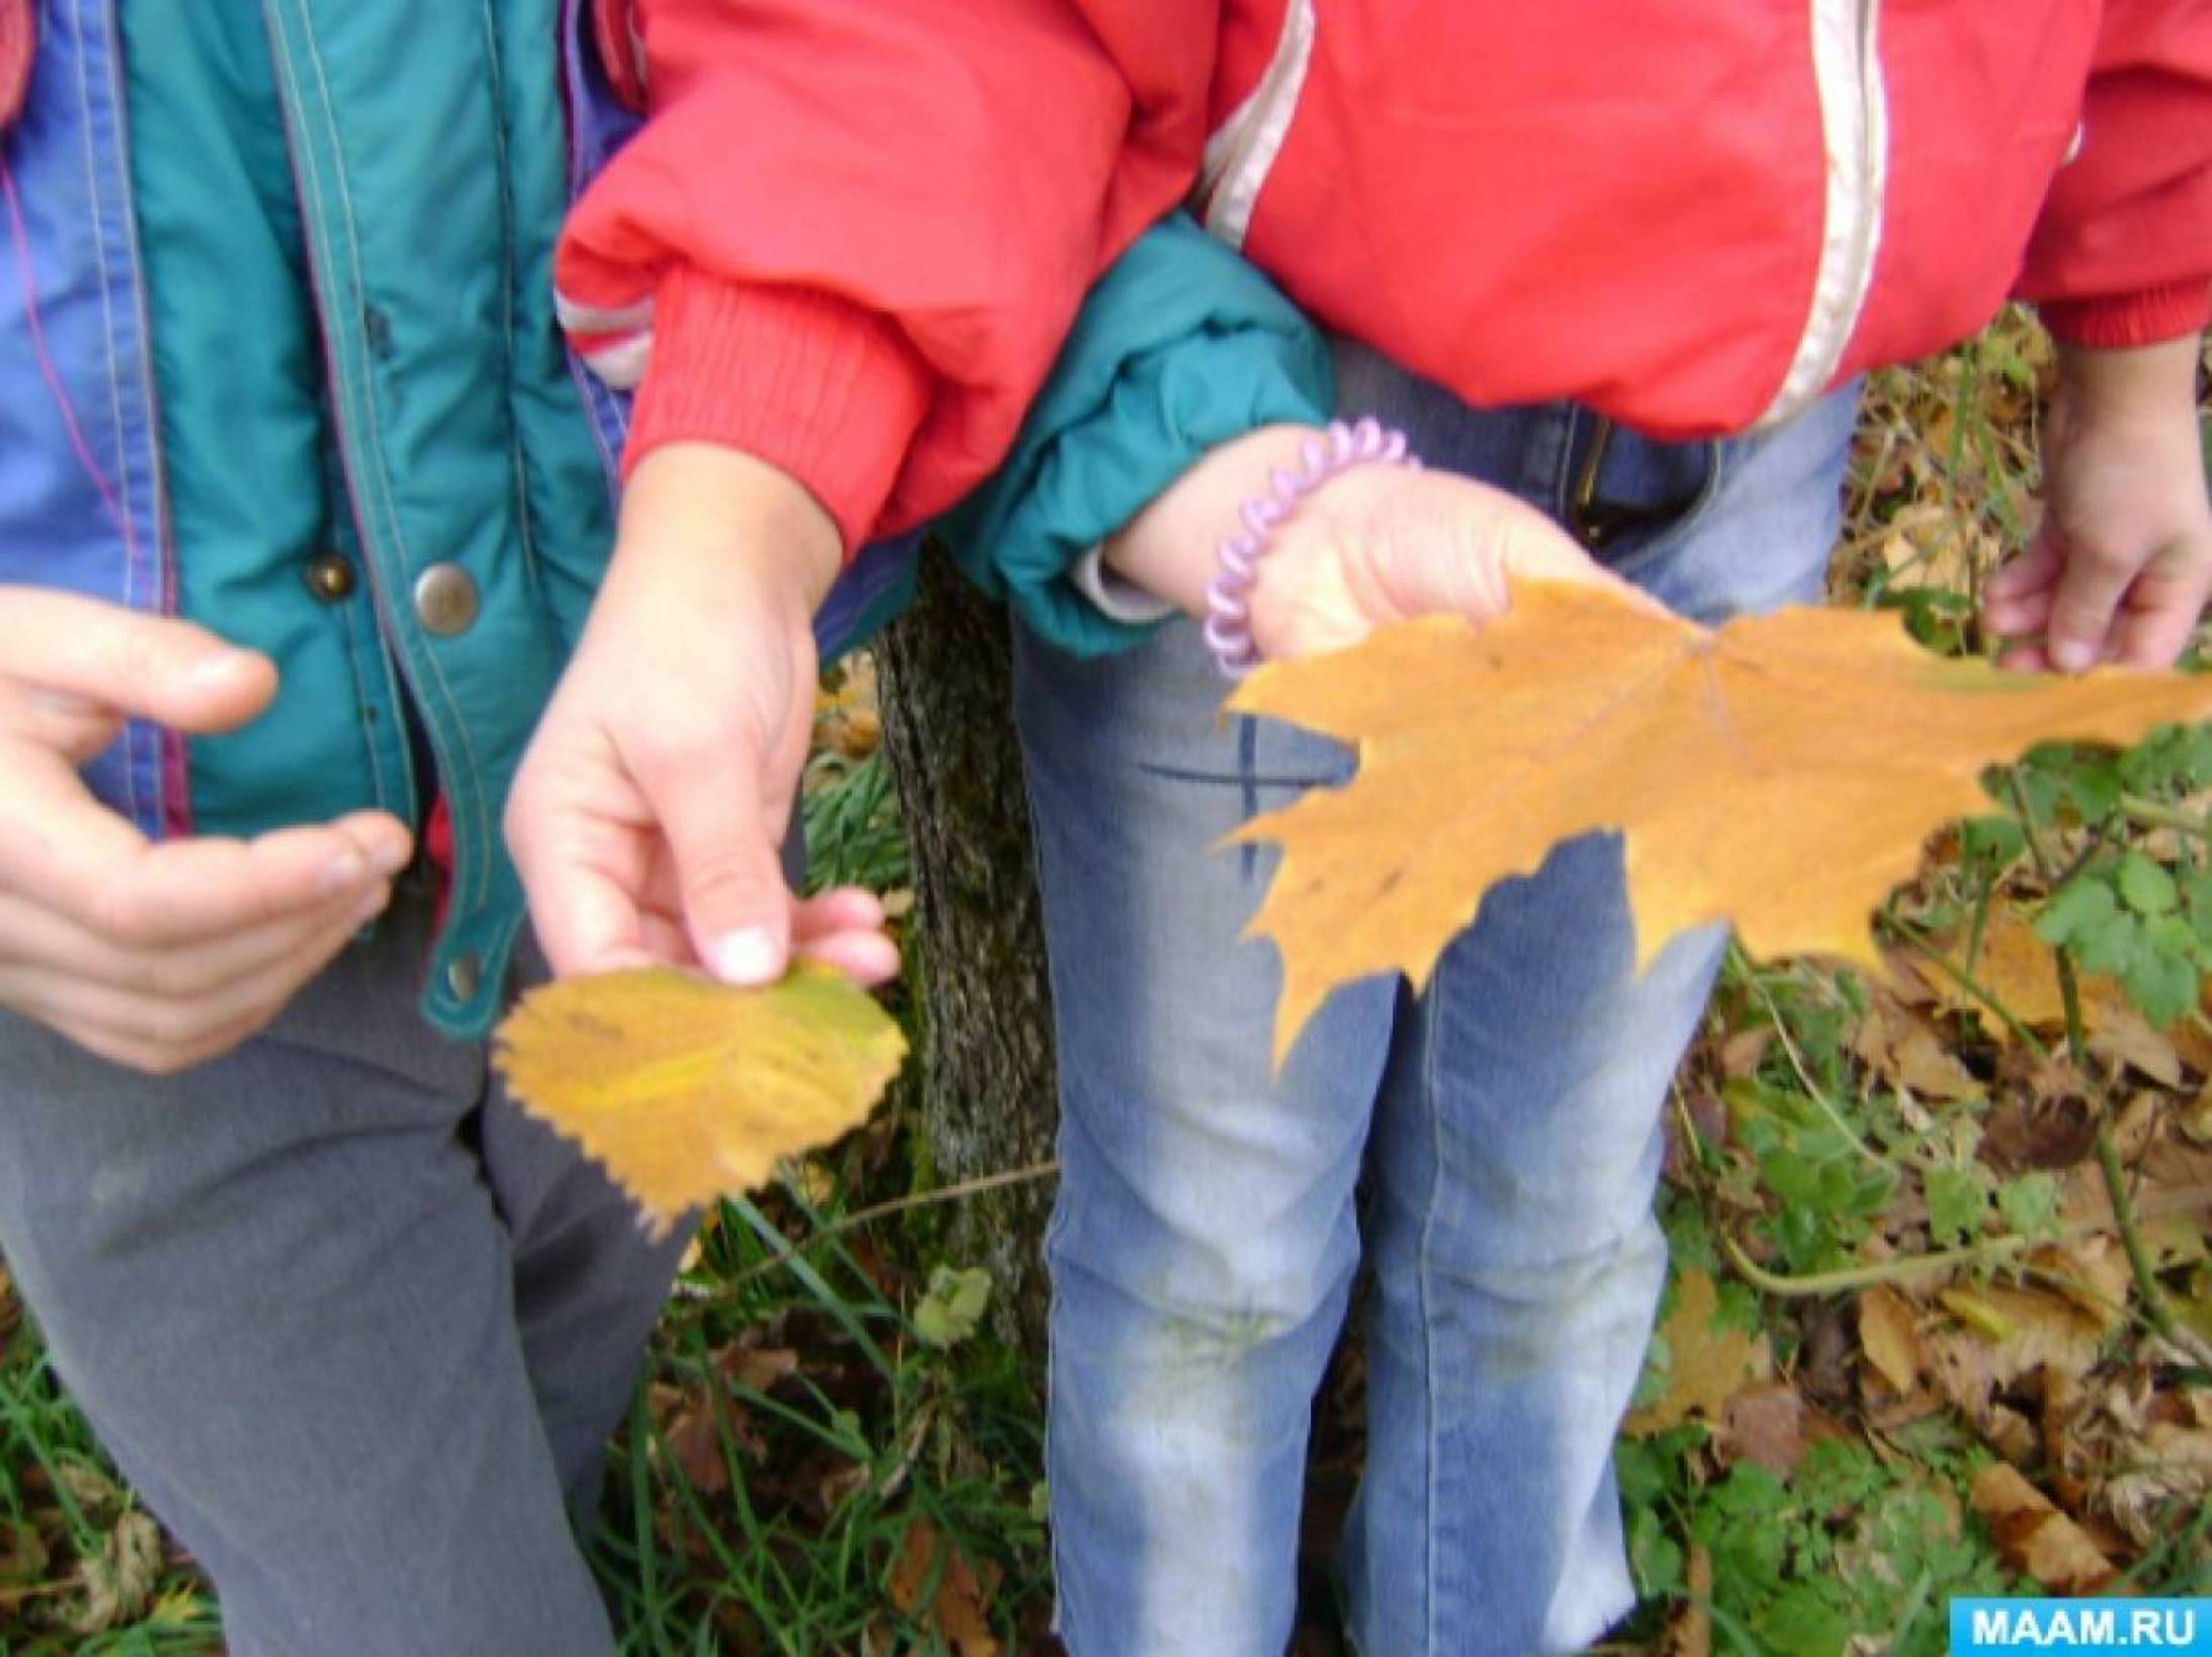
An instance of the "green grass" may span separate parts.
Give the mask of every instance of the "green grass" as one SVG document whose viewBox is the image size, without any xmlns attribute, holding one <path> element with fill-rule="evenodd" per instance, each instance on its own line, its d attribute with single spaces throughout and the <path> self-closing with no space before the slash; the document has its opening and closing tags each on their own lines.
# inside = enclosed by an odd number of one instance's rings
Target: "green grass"
<svg viewBox="0 0 2212 1657">
<path fill-rule="evenodd" d="M 171 1657 L 213 1649 L 218 1636 L 214 1607 L 187 1560 L 163 1546 L 151 1520 L 134 1502 L 58 1383 L 32 1329 L 11 1317 L 0 1294 L 0 1652 L 6 1657 Z"/>
<path fill-rule="evenodd" d="M 872 1639 L 896 1638 L 897 1650 L 938 1650 L 924 1596 L 919 1617 L 897 1603 L 888 1580 L 910 1526 L 921 1526 L 994 1583 L 987 1615 L 1010 1651 L 1046 1616 L 1043 1529 L 1036 1489 L 1041 1426 L 1035 1398 L 1018 1362 L 981 1332 L 940 1349 L 922 1337 L 913 1312 L 927 1296 L 919 1266 L 896 1263 L 856 1233 L 790 1256 L 780 1240 L 835 1225 L 854 1178 L 814 1178 L 830 1200 L 816 1208 L 792 1182 L 763 1201 L 721 1205 L 654 1343 L 650 1380 L 617 1446 L 608 1520 L 594 1556 L 625 1630 L 625 1649 L 642 1654 L 725 1649 L 799 1654 L 859 1651 Z M 671 1397 L 711 1426 L 690 1453 L 693 1475 L 706 1459 L 709 1495 L 694 1490 L 673 1442 Z M 793 1353 L 796 1363 L 766 1386 L 743 1374 L 745 1352 Z M 929 1260 L 931 1221 L 921 1218 L 896 1243 L 899 1259 Z"/>
</svg>

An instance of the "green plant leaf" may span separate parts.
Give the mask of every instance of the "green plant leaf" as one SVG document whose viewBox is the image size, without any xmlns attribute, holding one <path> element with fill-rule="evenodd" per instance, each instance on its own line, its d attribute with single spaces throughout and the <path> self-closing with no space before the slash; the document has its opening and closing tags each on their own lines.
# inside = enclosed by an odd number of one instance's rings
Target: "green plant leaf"
<svg viewBox="0 0 2212 1657">
<path fill-rule="evenodd" d="M 2172 875 L 2162 867 L 2140 853 L 2130 851 L 2122 859 L 2118 869 L 2117 884 L 2120 897 L 2137 914 L 2147 917 L 2165 915 L 2177 908 L 2180 896 Z"/>
<path fill-rule="evenodd" d="M 955 1269 L 940 1264 L 933 1269 L 927 1291 L 915 1307 L 911 1319 L 916 1337 L 933 1348 L 947 1350 L 974 1335 L 988 1307 L 992 1288 L 990 1276 L 983 1268 Z"/>
<path fill-rule="evenodd" d="M 1990 1199 L 1990 1177 L 1978 1163 L 1960 1167 L 1941 1167 L 1928 1170 L 1922 1178 L 1931 1236 L 1942 1246 L 1954 1246 L 1979 1236 Z"/>
</svg>

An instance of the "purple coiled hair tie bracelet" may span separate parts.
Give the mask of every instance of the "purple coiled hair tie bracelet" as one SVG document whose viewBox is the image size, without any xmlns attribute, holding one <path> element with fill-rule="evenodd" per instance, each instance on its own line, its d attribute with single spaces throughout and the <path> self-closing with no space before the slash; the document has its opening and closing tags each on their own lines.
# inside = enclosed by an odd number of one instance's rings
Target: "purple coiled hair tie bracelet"
<svg viewBox="0 0 2212 1657">
<path fill-rule="evenodd" d="M 1271 472 L 1271 490 L 1244 501 L 1238 509 L 1239 528 L 1219 545 L 1217 574 L 1206 590 L 1207 612 L 1203 637 L 1223 674 L 1234 681 L 1250 673 L 1261 659 L 1249 631 L 1249 599 L 1260 560 L 1269 546 L 1275 529 L 1310 496 L 1339 474 L 1363 464 L 1377 463 L 1419 467 L 1419 460 L 1410 454 L 1406 435 L 1366 417 L 1354 424 L 1332 421 L 1323 434 L 1307 439 L 1300 449 L 1301 466 L 1296 472 L 1276 467 Z"/>
</svg>

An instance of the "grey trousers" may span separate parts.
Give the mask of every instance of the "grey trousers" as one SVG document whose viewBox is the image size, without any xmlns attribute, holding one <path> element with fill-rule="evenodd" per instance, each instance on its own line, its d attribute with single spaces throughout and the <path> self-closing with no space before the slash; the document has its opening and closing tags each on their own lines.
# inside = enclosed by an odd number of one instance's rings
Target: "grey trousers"
<svg viewBox="0 0 2212 1657">
<path fill-rule="evenodd" d="M 514 1110 L 489 1069 L 486 1047 L 440 1039 L 415 1012 L 431 919 L 419 891 L 309 986 L 270 1029 L 231 1055 L 173 1078 L 151 1079 L 107 1065 L 37 1026 L 0 1013 L 0 1248 L 46 1332 L 60 1375 L 126 1475 L 214 1579 L 234 1657 L 605 1657 L 614 1638 L 570 1524 L 595 1503 L 604 1441 L 622 1416 L 684 1238 L 648 1245 L 619 1193 L 568 1143 Z M 524 979 L 545 970 L 527 950 Z"/>
</svg>

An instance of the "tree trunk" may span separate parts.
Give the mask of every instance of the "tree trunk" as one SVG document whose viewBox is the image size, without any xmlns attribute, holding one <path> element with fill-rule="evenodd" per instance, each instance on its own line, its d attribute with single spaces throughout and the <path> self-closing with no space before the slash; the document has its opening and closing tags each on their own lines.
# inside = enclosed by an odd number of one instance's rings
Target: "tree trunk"
<svg viewBox="0 0 2212 1657">
<path fill-rule="evenodd" d="M 1030 1167 L 1053 1156 L 1057 1119 L 1050 1002 L 1018 746 L 1010 719 L 1010 636 L 1004 611 L 971 590 L 934 549 L 923 557 L 920 598 L 878 646 L 884 740 L 895 777 L 912 852 L 916 907 L 908 947 L 917 945 L 927 1001 L 921 1090 L 923 1122 L 939 1175 L 947 1183 Z M 1044 1179 L 963 1200 L 952 1226 L 951 1258 L 991 1271 L 996 1328 L 1034 1362 L 1044 1357 L 1047 1291 L 1040 1246 L 1054 1183 Z"/>
</svg>

